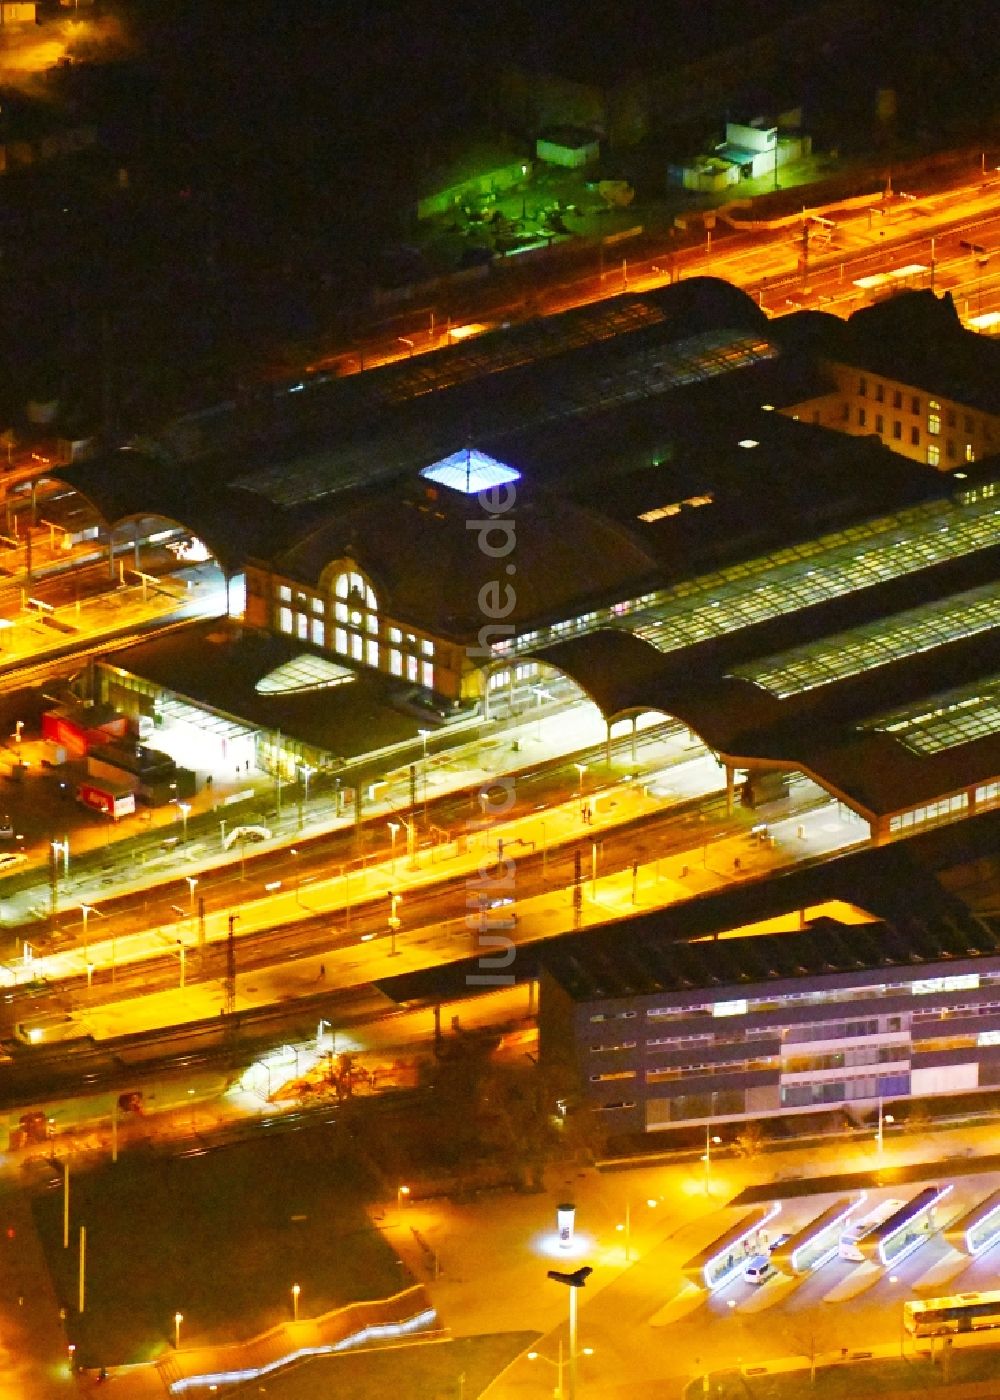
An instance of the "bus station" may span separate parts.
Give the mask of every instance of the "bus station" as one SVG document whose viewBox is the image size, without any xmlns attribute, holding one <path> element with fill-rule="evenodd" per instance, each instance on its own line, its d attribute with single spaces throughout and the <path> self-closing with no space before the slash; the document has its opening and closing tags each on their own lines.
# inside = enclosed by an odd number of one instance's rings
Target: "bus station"
<svg viewBox="0 0 1000 1400">
<path fill-rule="evenodd" d="M 815 1271 L 837 1255 L 841 1236 L 851 1217 L 862 1207 L 867 1193 L 862 1192 L 858 1195 L 838 1198 L 817 1217 L 791 1235 L 773 1250 L 771 1257 L 777 1270 L 799 1276 Z"/>
<path fill-rule="evenodd" d="M 767 1248 L 767 1239 L 764 1228 L 780 1211 L 782 1203 L 776 1202 L 767 1207 L 760 1207 L 744 1215 L 682 1267 L 685 1279 L 710 1293 L 720 1290 L 737 1277 L 748 1261 Z"/>
</svg>

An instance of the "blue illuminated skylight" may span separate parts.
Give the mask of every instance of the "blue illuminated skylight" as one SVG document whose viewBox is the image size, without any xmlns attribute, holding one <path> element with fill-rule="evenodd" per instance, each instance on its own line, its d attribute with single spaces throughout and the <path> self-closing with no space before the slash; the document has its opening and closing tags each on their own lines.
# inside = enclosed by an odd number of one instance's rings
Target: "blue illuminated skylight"
<svg viewBox="0 0 1000 1400">
<path fill-rule="evenodd" d="M 420 474 L 425 479 L 463 493 L 473 494 L 520 479 L 521 474 L 515 469 L 473 448 L 467 448 L 454 453 L 423 469 Z"/>
</svg>

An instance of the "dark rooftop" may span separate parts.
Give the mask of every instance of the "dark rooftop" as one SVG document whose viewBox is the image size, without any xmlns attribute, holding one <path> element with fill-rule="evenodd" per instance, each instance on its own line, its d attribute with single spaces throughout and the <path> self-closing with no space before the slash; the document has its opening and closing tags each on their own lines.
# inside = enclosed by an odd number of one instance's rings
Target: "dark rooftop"
<svg viewBox="0 0 1000 1400">
<path fill-rule="evenodd" d="M 394 709 L 389 702 L 399 683 L 373 670 L 360 670 L 350 682 L 309 689 L 262 693 L 255 687 L 264 677 L 310 653 L 308 648 L 287 638 L 268 635 L 227 619 L 201 621 L 101 658 L 106 665 L 115 666 L 242 723 L 271 731 L 280 730 L 302 743 L 326 751 L 347 762 L 417 738 L 420 721 Z"/>
<path fill-rule="evenodd" d="M 963 328 L 950 293 L 939 296 L 929 289 L 901 292 L 852 313 L 846 323 L 827 313 L 799 312 L 771 323 L 774 337 L 790 350 L 811 350 L 821 357 L 836 360 L 991 413 L 1000 412 L 1000 341 Z"/>
<path fill-rule="evenodd" d="M 541 958 L 542 966 L 575 1001 L 593 1001 L 659 993 L 684 993 L 704 989 L 714 996 L 731 992 L 743 998 L 759 987 L 774 992 L 776 983 L 833 975 L 852 977 L 865 972 L 952 964 L 958 960 L 997 955 L 998 941 L 982 926 L 930 919 L 925 923 L 912 923 L 905 931 L 882 922 L 845 925 L 825 917 L 801 931 L 696 942 L 665 942 L 653 927 L 615 927 L 613 937 L 603 928 L 547 944 Z"/>
</svg>

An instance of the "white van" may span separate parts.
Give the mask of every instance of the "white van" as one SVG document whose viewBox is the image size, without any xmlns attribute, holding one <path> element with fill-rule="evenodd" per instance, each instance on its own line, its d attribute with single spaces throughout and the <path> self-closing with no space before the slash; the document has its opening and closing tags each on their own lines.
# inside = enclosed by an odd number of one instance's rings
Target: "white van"
<svg viewBox="0 0 1000 1400">
<path fill-rule="evenodd" d="M 775 1271 L 769 1256 L 765 1254 L 758 1254 L 751 1258 L 744 1267 L 743 1276 L 746 1282 L 754 1284 L 763 1284 L 771 1275 Z"/>
</svg>

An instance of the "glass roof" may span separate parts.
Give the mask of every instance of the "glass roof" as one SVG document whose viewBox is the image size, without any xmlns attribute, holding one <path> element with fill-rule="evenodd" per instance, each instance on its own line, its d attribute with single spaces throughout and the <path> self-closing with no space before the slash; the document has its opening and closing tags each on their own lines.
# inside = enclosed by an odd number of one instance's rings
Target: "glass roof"
<svg viewBox="0 0 1000 1400">
<path fill-rule="evenodd" d="M 355 679 L 355 673 L 349 669 L 318 655 L 302 654 L 269 672 L 255 683 L 255 690 L 261 694 L 280 694 L 322 689 L 350 682 Z"/>
<path fill-rule="evenodd" d="M 474 448 L 467 448 L 454 453 L 423 469 L 420 473 L 421 477 L 465 494 L 476 494 L 520 479 L 521 474 L 514 468 Z"/>
<path fill-rule="evenodd" d="M 863 730 L 874 730 L 892 735 L 916 754 L 930 755 L 1000 733 L 1000 675 L 994 675 L 975 683 L 944 692 L 887 715 L 876 717 L 859 726 Z"/>
<path fill-rule="evenodd" d="M 1000 509 L 991 498 L 967 503 L 944 500 L 926 503 L 680 583 L 656 596 L 650 604 L 624 606 L 618 622 L 665 653 L 777 617 L 992 546 L 998 542 Z"/>
<path fill-rule="evenodd" d="M 761 336 L 725 329 L 701 332 L 676 342 L 640 338 L 615 347 L 609 328 L 607 348 L 588 333 L 589 352 L 564 364 L 537 354 L 537 373 L 494 395 L 481 395 L 475 405 L 476 437 L 486 442 L 497 436 L 575 420 L 776 358 L 777 348 Z M 469 417 L 468 403 L 454 403 L 445 395 L 435 413 L 394 424 L 385 412 L 385 399 L 373 404 L 363 432 L 352 430 L 324 450 L 277 462 L 238 479 L 235 484 L 264 496 L 278 505 L 289 506 L 320 499 L 352 487 L 406 476 L 465 436 Z M 452 456 L 462 459 L 461 481 L 445 483 L 465 491 L 464 451 Z M 369 378 L 358 374 L 336 382 L 349 388 Z M 428 387 L 435 388 L 433 355 L 427 356 Z M 468 342 L 470 354 L 478 342 Z"/>
<path fill-rule="evenodd" d="M 782 699 L 822 686 L 963 638 L 1000 627 L 1000 583 L 994 583 L 929 603 L 817 640 L 735 670 L 731 673 L 750 681 Z"/>
</svg>

